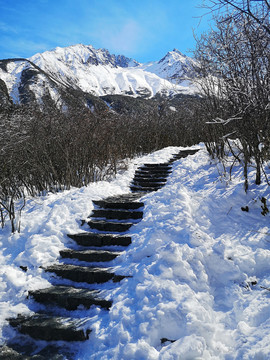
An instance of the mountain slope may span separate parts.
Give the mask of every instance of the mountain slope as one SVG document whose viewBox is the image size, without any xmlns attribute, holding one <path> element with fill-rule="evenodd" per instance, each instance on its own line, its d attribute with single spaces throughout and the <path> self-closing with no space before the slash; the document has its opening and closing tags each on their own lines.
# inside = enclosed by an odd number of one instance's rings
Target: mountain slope
<svg viewBox="0 0 270 360">
<path fill-rule="evenodd" d="M 68 93 L 72 90 L 80 93 L 79 98 L 83 94 L 89 94 L 95 96 L 99 96 L 115 94 L 128 95 L 136 97 L 151 98 L 158 94 L 161 95 L 170 96 L 178 93 L 191 94 L 195 93 L 195 87 L 191 83 L 186 81 L 181 84 L 172 83 L 170 80 L 182 79 L 192 74 L 191 66 L 192 60 L 184 56 L 178 50 L 169 53 L 159 62 L 146 65 L 140 64 L 134 60 L 121 55 L 111 55 L 106 49 L 95 49 L 91 46 L 79 44 L 65 48 L 58 47 L 54 50 L 35 55 L 28 59 L 9 59 L 0 61 L 0 79 L 4 82 L 10 96 L 14 103 L 20 104 L 34 101 L 42 105 L 45 97 L 49 98 L 61 108 L 65 106 L 65 97 L 62 93 Z"/>
</svg>

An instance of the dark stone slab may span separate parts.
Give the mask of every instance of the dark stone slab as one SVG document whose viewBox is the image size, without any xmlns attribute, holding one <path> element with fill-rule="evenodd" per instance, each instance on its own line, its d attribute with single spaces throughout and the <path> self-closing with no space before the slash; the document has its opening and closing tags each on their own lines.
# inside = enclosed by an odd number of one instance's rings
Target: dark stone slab
<svg viewBox="0 0 270 360">
<path fill-rule="evenodd" d="M 13 349 L 7 346 L 4 346 L 0 347 L 0 360 L 30 360 L 30 357 L 26 356 L 24 356 L 19 353 Z"/>
<path fill-rule="evenodd" d="M 137 186 L 143 187 L 147 187 L 160 188 L 166 184 L 157 181 L 157 182 L 150 181 L 144 180 L 146 181 L 137 180 L 133 180 L 132 185 Z"/>
<path fill-rule="evenodd" d="M 147 169 L 156 170 L 154 169 L 163 170 L 167 170 L 171 169 L 171 164 L 169 163 L 166 163 L 162 164 L 144 164 L 137 169 Z"/>
<path fill-rule="evenodd" d="M 80 289 L 74 287 L 66 286 L 55 286 L 47 288 L 33 291 L 29 291 L 29 296 L 33 297 L 37 302 L 47 304 L 55 304 L 68 310 L 76 310 L 79 305 L 83 305 L 86 309 L 93 305 L 108 309 L 112 306 L 112 301 L 105 300 L 99 297 L 98 294 L 99 292 L 96 290 Z"/>
<path fill-rule="evenodd" d="M 151 192 L 156 191 L 162 187 L 143 187 L 132 185 L 130 187 L 131 191 L 137 192 L 138 191 Z"/>
<path fill-rule="evenodd" d="M 136 172 L 145 171 L 151 171 L 156 172 L 154 171 L 168 173 L 170 171 L 172 171 L 172 164 L 169 165 L 171 166 L 165 166 L 161 167 L 161 166 L 156 167 L 152 166 L 143 165 L 139 167 L 135 170 L 135 174 Z"/>
<path fill-rule="evenodd" d="M 7 342 L 7 346 L 3 346 L 11 352 L 13 357 L 5 357 L 5 352 L 3 353 L 3 357 L 1 357 L 2 352 L 0 348 L 0 359 L 13 360 L 70 360 L 75 358 L 76 348 L 74 352 L 72 349 L 75 346 L 69 346 L 66 342 L 64 347 L 59 344 L 47 342 L 41 343 L 39 340 L 33 339 L 31 337 L 22 334 L 11 339 Z"/>
<path fill-rule="evenodd" d="M 131 223 L 121 223 L 115 222 L 101 221 L 92 221 L 94 220 L 87 222 L 90 227 L 90 228 L 95 229 L 100 231 L 119 232 L 125 232 L 133 225 L 135 224 Z"/>
<path fill-rule="evenodd" d="M 50 345 L 46 346 L 41 350 L 33 351 L 33 347 L 29 346 L 29 348 L 24 344 L 12 343 L 12 342 L 7 345 L 0 347 L 0 360 L 63 360 L 72 359 L 75 357 L 68 356 L 72 353 L 67 353 L 68 357 L 61 354 L 61 353 L 66 352 L 58 347 Z"/>
<path fill-rule="evenodd" d="M 141 211 L 131 211 L 119 210 L 115 210 L 109 209 L 111 210 L 100 209 L 102 210 L 93 210 L 91 217 L 96 217 L 110 219 L 124 220 L 131 219 L 141 219 L 143 216 L 143 212 Z"/>
<path fill-rule="evenodd" d="M 83 233 L 73 234 L 68 234 L 68 237 L 74 240 L 79 245 L 87 247 L 91 246 L 95 247 L 114 246 L 127 246 L 131 244 L 131 238 L 132 237 L 128 236 L 109 234 L 102 234 L 87 232 Z"/>
<path fill-rule="evenodd" d="M 78 260 L 88 262 L 105 262 L 110 261 L 117 257 L 120 253 L 115 252 L 100 250 L 79 250 L 65 249 L 60 251 L 60 254 L 62 258 L 78 259 Z"/>
<path fill-rule="evenodd" d="M 91 331 L 89 328 L 86 332 L 82 329 L 78 328 L 76 320 L 68 318 L 57 317 L 53 317 L 42 314 L 37 314 L 28 317 L 19 315 L 16 319 L 8 319 L 11 326 L 16 328 L 20 333 L 28 335 L 35 339 L 50 341 L 84 341 L 88 339 Z"/>
<path fill-rule="evenodd" d="M 52 272 L 61 277 L 76 282 L 83 282 L 91 284 L 96 283 L 104 283 L 110 280 L 115 280 L 116 275 L 112 272 L 107 271 L 106 269 L 94 267 L 88 267 L 72 265 L 62 264 L 64 265 L 53 265 L 46 268 L 45 269 L 46 272 Z M 122 276 L 121 281 L 122 279 L 126 276 Z"/>
<path fill-rule="evenodd" d="M 107 202 L 119 202 L 123 203 L 128 202 L 135 202 L 139 199 L 141 198 L 141 194 L 137 193 L 139 194 L 133 193 L 135 194 L 128 193 L 120 195 L 114 196 L 113 196 L 103 199 L 104 200 Z"/>
<path fill-rule="evenodd" d="M 173 158 L 178 159 L 186 157 L 190 155 L 193 155 L 199 151 L 201 150 L 199 149 L 190 149 L 188 150 L 182 150 L 178 153 L 177 154 L 173 154 Z"/>
<path fill-rule="evenodd" d="M 93 201 L 94 204 L 105 209 L 134 209 L 132 210 L 138 209 L 144 206 L 144 204 L 140 202 L 116 202 L 118 201 L 112 202 L 108 202 L 104 200 L 99 200 L 101 201 Z M 140 195 L 143 196 L 143 195 L 144 194 Z"/>
<path fill-rule="evenodd" d="M 123 195 L 111 197 L 101 200 L 95 200 L 92 202 L 96 205 L 105 209 L 131 209 L 133 210 L 138 209 L 144 206 L 145 205 L 141 202 L 136 201 L 141 197 L 144 195 L 141 193 L 129 193 Z"/>
<path fill-rule="evenodd" d="M 167 177 L 172 171 L 173 170 L 168 170 L 154 169 L 150 169 L 144 168 L 135 171 L 135 176 L 140 175 L 150 176 L 149 175 L 160 177 Z"/>
<path fill-rule="evenodd" d="M 65 348 L 57 346 L 52 345 L 48 344 L 50 345 L 45 346 L 42 350 L 38 352 L 38 354 L 31 357 L 31 360 L 65 360 L 70 359 L 70 360 L 75 358 L 73 354 L 76 354 L 66 347 Z M 61 355 L 64 354 L 66 355 Z"/>
<path fill-rule="evenodd" d="M 133 179 L 133 182 L 138 181 L 145 181 L 155 183 L 160 183 L 165 184 L 167 181 L 167 177 L 158 177 L 151 175 L 152 176 L 142 175 L 135 175 Z"/>
</svg>

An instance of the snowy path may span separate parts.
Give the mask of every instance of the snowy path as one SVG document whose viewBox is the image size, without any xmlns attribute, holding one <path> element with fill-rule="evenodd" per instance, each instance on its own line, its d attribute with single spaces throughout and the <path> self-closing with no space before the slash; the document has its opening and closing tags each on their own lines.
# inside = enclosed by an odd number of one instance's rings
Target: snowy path
<svg viewBox="0 0 270 360">
<path fill-rule="evenodd" d="M 78 359 L 120 359 L 159 359 L 163 360 L 198 359 L 264 359 L 269 359 L 270 349 L 270 292 L 260 287 L 269 288 L 270 256 L 269 215 L 261 216 L 261 197 L 269 198 L 269 188 L 265 183 L 258 187 L 252 186 L 248 193 L 244 194 L 242 175 L 236 167 L 231 182 L 224 176 L 221 168 L 210 160 L 204 149 L 197 154 L 178 161 L 173 166 L 173 171 L 165 187 L 144 197 L 145 208 L 143 220 L 131 229 L 133 241 L 128 250 L 114 261 L 115 268 L 134 277 L 123 280 L 122 287 L 111 290 L 114 302 L 110 312 L 99 309 L 85 311 L 85 316 L 91 316 L 89 323 L 92 329 L 91 338 L 79 348 Z M 7 228 L 1 231 L 0 279 L 1 341 L 7 337 L 5 322 L 6 316 L 15 316 L 18 312 L 29 313 L 25 298 L 26 291 L 48 286 L 48 282 L 38 267 L 39 263 L 50 265 L 57 259 L 59 250 L 63 249 L 68 240 L 63 234 L 80 231 L 80 219 L 90 213 L 92 207 L 88 199 L 98 199 L 108 196 L 125 193 L 138 165 L 144 162 L 156 162 L 167 161 L 179 148 L 169 148 L 132 162 L 128 170 L 109 183 L 104 182 L 35 200 L 29 200 L 23 214 L 22 233 L 10 236 Z M 249 213 L 241 211 L 241 207 L 249 205 Z M 20 269 L 19 265 L 28 266 L 27 274 Z"/>
</svg>

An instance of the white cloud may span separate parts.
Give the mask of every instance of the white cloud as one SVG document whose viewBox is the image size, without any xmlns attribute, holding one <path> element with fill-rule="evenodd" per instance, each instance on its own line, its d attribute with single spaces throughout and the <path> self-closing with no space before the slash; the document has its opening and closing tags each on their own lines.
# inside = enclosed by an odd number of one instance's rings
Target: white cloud
<svg viewBox="0 0 270 360">
<path fill-rule="evenodd" d="M 107 27 L 102 29 L 97 36 L 102 43 L 107 47 L 113 51 L 116 51 L 122 53 L 129 53 L 131 54 L 136 52 L 140 46 L 141 41 L 143 32 L 138 22 L 134 21 L 133 19 L 129 19 L 120 27 L 116 25 Z"/>
</svg>

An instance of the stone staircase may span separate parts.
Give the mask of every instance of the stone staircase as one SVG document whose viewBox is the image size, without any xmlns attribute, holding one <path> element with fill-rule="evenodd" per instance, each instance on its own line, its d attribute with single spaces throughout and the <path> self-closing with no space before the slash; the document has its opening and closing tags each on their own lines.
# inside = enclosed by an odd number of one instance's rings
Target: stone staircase
<svg viewBox="0 0 270 360">
<path fill-rule="evenodd" d="M 78 312 L 82 307 L 88 309 L 93 306 L 98 306 L 108 311 L 112 304 L 112 299 L 108 298 L 108 294 L 99 288 L 100 284 L 109 283 L 113 286 L 119 286 L 125 275 L 115 273 L 111 263 L 132 241 L 128 230 L 142 219 L 144 203 L 139 199 L 148 192 L 156 191 L 166 184 L 167 178 L 172 170 L 172 163 L 181 158 L 194 154 L 197 150 L 186 150 L 174 155 L 167 163 L 149 164 L 144 164 L 137 169 L 130 187 L 131 192 L 127 194 L 108 198 L 103 200 L 93 201 L 95 208 L 91 215 L 83 225 L 88 225 L 90 231 L 67 235 L 70 239 L 70 247 L 60 251 L 59 263 L 42 269 L 47 273 L 51 274 L 51 287 L 34 291 L 29 291 L 28 298 L 41 306 L 39 311 L 30 316 L 19 316 L 14 319 L 8 319 L 10 326 L 16 330 L 16 336 L 0 349 L 0 359 L 11 360 L 18 359 L 26 360 L 30 359 L 45 360 L 71 359 L 73 355 L 68 343 L 86 341 L 91 335 L 91 330 L 87 324 L 87 318 L 78 317 Z M 47 341 L 41 349 L 39 341 Z M 76 316 L 72 315 L 76 310 Z"/>
</svg>

